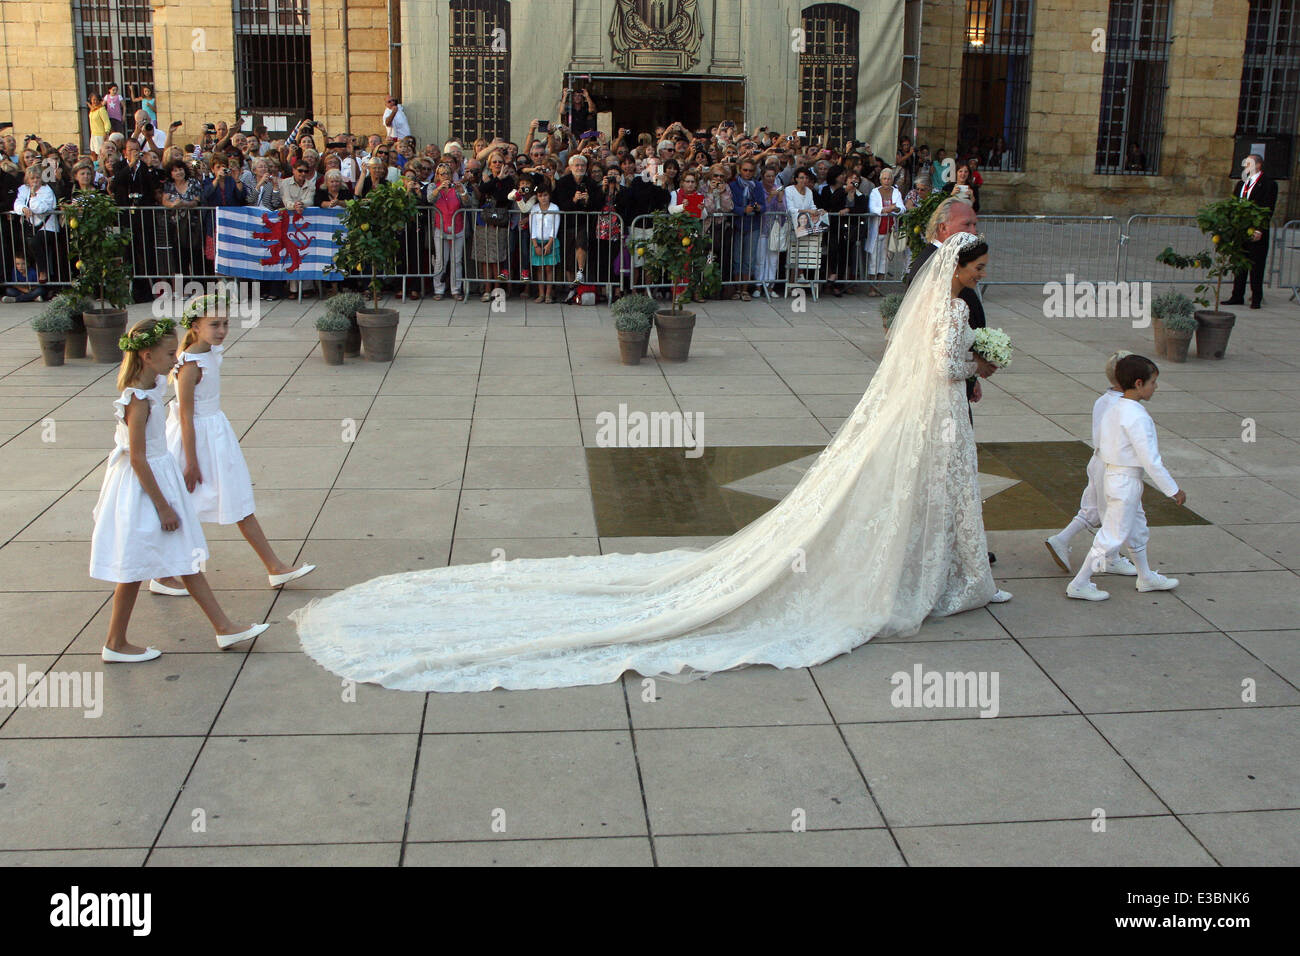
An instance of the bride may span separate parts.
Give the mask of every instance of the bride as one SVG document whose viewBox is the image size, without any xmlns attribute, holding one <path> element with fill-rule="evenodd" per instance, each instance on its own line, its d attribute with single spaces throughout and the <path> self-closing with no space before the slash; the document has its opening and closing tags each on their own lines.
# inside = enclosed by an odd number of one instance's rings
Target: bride
<svg viewBox="0 0 1300 956">
<path fill-rule="evenodd" d="M 653 554 L 578 556 L 454 566 L 380 577 L 311 603 L 293 615 L 305 653 L 342 678 L 412 691 L 473 691 L 561 687 L 611 682 L 630 670 L 647 676 L 713 672 L 759 662 L 787 669 L 810 666 L 847 652 L 878 635 L 912 635 L 927 617 L 949 615 L 1012 597 L 993 583 L 982 519 L 973 428 L 968 417 L 964 381 L 976 371 L 966 304 L 956 296 L 982 279 L 989 252 L 983 239 L 962 232 L 948 239 L 920 270 L 894 321 L 887 350 L 861 401 L 797 486 L 773 510 L 706 550 L 679 549 Z"/>
</svg>

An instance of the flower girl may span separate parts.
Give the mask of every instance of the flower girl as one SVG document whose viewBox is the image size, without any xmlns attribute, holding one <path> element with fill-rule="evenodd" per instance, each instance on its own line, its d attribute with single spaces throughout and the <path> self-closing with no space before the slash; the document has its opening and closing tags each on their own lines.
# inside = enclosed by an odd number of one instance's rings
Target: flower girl
<svg viewBox="0 0 1300 956">
<path fill-rule="evenodd" d="M 110 456 L 97 504 L 93 511 L 95 523 L 91 543 L 90 576 L 116 584 L 106 644 L 100 655 L 105 662 L 138 662 L 156 659 L 161 653 L 153 647 L 138 647 L 126 641 L 126 631 L 141 582 L 159 576 L 178 576 L 212 623 L 218 644 L 224 648 L 257 636 L 270 626 L 260 623 L 240 631 L 224 614 L 199 567 L 209 554 L 201 526 L 186 492 L 178 463 L 167 449 L 162 407 L 166 384 L 163 374 L 171 366 L 177 345 L 172 321 L 152 318 L 139 322 L 118 342 L 124 354 L 116 386 L 122 393 L 113 406 L 117 419 L 115 448 Z"/>
<path fill-rule="evenodd" d="M 196 298 L 185 309 L 180 323 L 186 328 L 174 370 L 176 399 L 171 405 L 166 427 L 167 445 L 181 467 L 185 486 L 200 521 L 226 525 L 236 524 L 267 569 L 270 587 L 279 587 L 311 572 L 316 566 L 307 564 L 296 567 L 284 563 L 274 551 L 256 517 L 251 478 L 235 434 L 220 406 L 220 371 L 224 341 L 229 329 L 228 308 L 219 293 Z M 151 592 L 181 596 L 187 593 L 175 579 L 150 581 Z"/>
</svg>

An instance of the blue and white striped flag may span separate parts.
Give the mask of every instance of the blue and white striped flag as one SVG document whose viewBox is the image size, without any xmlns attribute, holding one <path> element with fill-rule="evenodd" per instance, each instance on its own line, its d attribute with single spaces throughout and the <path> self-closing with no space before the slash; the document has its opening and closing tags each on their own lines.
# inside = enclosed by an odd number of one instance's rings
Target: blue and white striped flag
<svg viewBox="0 0 1300 956">
<path fill-rule="evenodd" d="M 288 209 L 272 211 L 257 207 L 224 207 L 217 210 L 216 227 L 216 270 L 220 275 L 269 281 L 284 280 L 342 280 L 343 274 L 331 270 L 337 245 L 336 234 L 341 228 L 342 210 L 307 207 L 300 215 Z"/>
</svg>

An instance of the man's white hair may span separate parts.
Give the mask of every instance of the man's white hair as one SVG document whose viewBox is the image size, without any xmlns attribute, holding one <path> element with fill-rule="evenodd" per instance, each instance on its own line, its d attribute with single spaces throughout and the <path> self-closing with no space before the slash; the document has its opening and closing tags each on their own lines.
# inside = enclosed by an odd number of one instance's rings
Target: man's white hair
<svg viewBox="0 0 1300 956">
<path fill-rule="evenodd" d="M 966 200 L 956 197 L 949 197 L 941 202 L 935 210 L 927 224 L 925 235 L 927 241 L 932 242 L 936 240 L 938 228 L 949 220 L 955 206 L 959 203 L 969 206 L 973 205 Z"/>
</svg>

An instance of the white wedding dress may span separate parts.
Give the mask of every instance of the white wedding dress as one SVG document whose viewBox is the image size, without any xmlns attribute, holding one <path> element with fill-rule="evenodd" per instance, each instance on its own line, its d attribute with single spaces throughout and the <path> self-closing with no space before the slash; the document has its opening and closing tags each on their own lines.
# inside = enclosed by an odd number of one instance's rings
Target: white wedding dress
<svg viewBox="0 0 1300 956">
<path fill-rule="evenodd" d="M 974 370 L 966 305 L 950 296 L 958 248 L 975 239 L 964 232 L 949 239 L 921 269 L 896 317 L 882 362 L 855 410 L 796 487 L 772 510 L 709 549 L 519 560 L 440 568 L 380 577 L 311 603 L 293 614 L 305 653 L 340 677 L 412 691 L 470 691 L 561 687 L 611 682 L 627 671 L 653 676 L 713 672 L 759 662 L 785 668 L 808 667 L 849 651 L 876 636 L 914 633 L 926 618 L 984 606 L 995 593 L 983 525 L 973 430 L 968 417 L 964 381 Z"/>
</svg>

